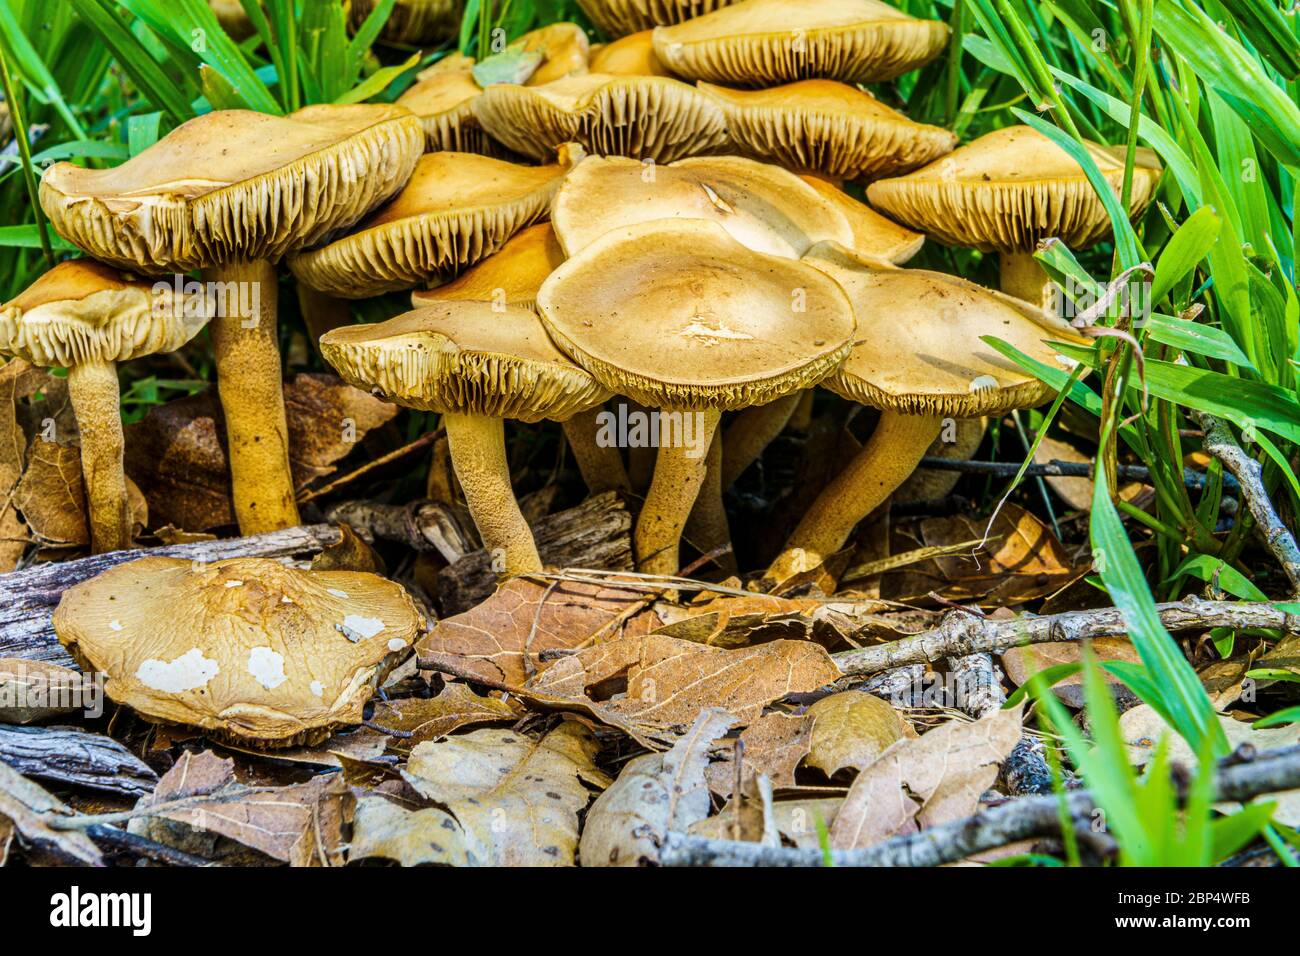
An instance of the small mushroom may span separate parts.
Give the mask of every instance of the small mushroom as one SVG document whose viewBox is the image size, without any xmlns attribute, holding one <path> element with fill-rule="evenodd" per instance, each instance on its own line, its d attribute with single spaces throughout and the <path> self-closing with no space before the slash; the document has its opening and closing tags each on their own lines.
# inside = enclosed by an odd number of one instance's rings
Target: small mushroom
<svg viewBox="0 0 1300 956">
<path fill-rule="evenodd" d="M 621 38 L 597 48 L 593 47 L 590 54 L 589 68 L 591 72 L 622 76 L 660 76 L 671 77 L 672 73 L 660 62 L 653 49 L 652 31 L 648 29 Z"/>
<path fill-rule="evenodd" d="M 768 569 L 767 579 L 777 582 L 813 568 L 842 547 L 857 524 L 888 497 L 911 473 L 942 427 L 944 418 L 970 418 L 1038 405 L 1053 391 L 981 340 L 993 335 L 1048 364 L 1059 364 L 1059 355 L 1048 340 L 1082 341 L 1065 321 L 1023 302 L 944 273 L 886 267 L 864 260 L 829 242 L 813 249 L 803 260 L 836 281 L 847 293 L 858 319 L 858 340 L 845 364 L 822 384 L 844 397 L 882 410 L 874 434 L 851 463 L 822 492 L 786 542 L 784 551 Z"/>
<path fill-rule="evenodd" d="M 183 292 L 181 276 L 154 283 L 91 260 L 80 259 L 60 263 L 0 309 L 0 353 L 17 355 L 36 365 L 68 368 L 68 391 L 78 423 L 92 550 L 97 553 L 131 548 L 132 520 L 123 465 L 124 442 L 116 364 L 153 353 L 174 351 L 194 337 L 210 319 L 208 299 Z"/>
<path fill-rule="evenodd" d="M 854 329 L 852 310 L 841 288 L 826 275 L 802 263 L 756 252 L 737 242 L 717 223 L 704 220 L 650 221 L 608 232 L 585 247 L 552 274 L 538 294 L 538 306 L 555 344 L 607 388 L 668 415 L 660 420 L 658 462 L 633 536 L 639 569 L 649 573 L 676 574 L 681 533 L 705 477 L 706 458 L 721 412 L 769 402 L 798 389 L 812 386 L 836 369 L 847 354 Z"/>
<path fill-rule="evenodd" d="M 533 310 L 513 306 L 500 310 L 485 302 L 452 301 L 409 312 L 383 323 L 339 328 L 321 339 L 322 354 L 346 381 L 406 407 L 439 412 L 448 438 L 453 466 L 486 549 L 503 557 L 505 574 L 536 572 L 542 568 L 533 537 L 514 497 L 505 447 L 503 420 L 508 418 L 528 422 L 566 419 L 603 403 L 610 393 L 554 347 Z"/>
<path fill-rule="evenodd" d="M 397 99 L 397 105 L 407 108 L 419 118 L 424 129 L 427 152 L 448 151 L 471 153 L 508 159 L 508 151 L 498 144 L 482 129 L 474 115 L 473 102 L 483 92 L 471 73 L 473 59 L 468 59 L 469 66 L 455 61 L 444 68 L 442 61 L 420 74 L 416 82 Z"/>
<path fill-rule="evenodd" d="M 397 0 L 379 35 L 390 43 L 420 46 L 431 45 L 455 36 L 463 13 L 464 0 Z M 351 0 L 351 21 L 354 29 L 359 28 L 380 0 Z"/>
<path fill-rule="evenodd" d="M 669 25 L 714 11 L 739 0 L 578 0 L 578 5 L 592 22 L 605 34 L 614 37 L 621 37 L 661 25 Z"/>
<path fill-rule="evenodd" d="M 689 84 L 664 76 L 622 76 L 588 73 L 533 87 L 501 83 L 490 86 L 472 103 L 478 121 L 491 136 L 519 154 L 543 162 L 565 143 L 577 142 L 594 155 L 627 156 L 665 164 L 681 157 L 715 152 L 726 140 L 724 119 L 718 106 Z"/>
<path fill-rule="evenodd" d="M 770 85 L 814 78 L 836 79 L 848 84 L 887 81 L 927 64 L 948 46 L 949 28 L 941 21 L 917 19 L 878 0 L 745 0 L 673 26 L 656 27 L 653 39 L 656 54 L 669 69 L 682 77 L 740 86 Z"/>
<path fill-rule="evenodd" d="M 282 117 L 242 110 L 214 111 L 187 122 L 118 167 L 96 171 L 60 161 L 43 173 L 40 202 L 57 232 L 95 258 L 124 269 L 151 274 L 200 270 L 221 298 L 211 329 L 229 450 L 235 510 L 243 534 L 267 531 L 298 524 L 289 457 L 276 320 L 277 284 L 274 261 L 355 222 L 403 186 L 423 149 L 424 136 L 418 120 L 406 109 L 390 105 L 320 105 Z"/>
<path fill-rule="evenodd" d="M 241 558 L 203 564 L 175 558 L 145 557 L 116 567 L 66 590 L 52 618 L 58 638 L 87 672 L 105 673 L 107 697 L 152 721 L 195 726 L 216 737 L 269 748 L 319 742 L 336 726 L 360 723 L 364 705 L 381 678 L 404 656 L 425 627 L 424 618 L 402 586 L 367 572 L 298 570 L 269 559 Z"/>
<path fill-rule="evenodd" d="M 867 189 L 870 202 L 891 217 L 924 232 L 943 243 L 1000 253 L 1002 291 L 1037 305 L 1046 305 L 1051 284 L 1032 254 L 1042 239 L 1057 238 L 1073 249 L 1089 247 L 1112 233 L 1108 213 L 1079 164 L 1046 136 L 1027 126 L 1014 126 L 992 132 L 906 176 L 876 181 Z M 1138 217 L 1151 200 L 1162 171 L 1152 152 L 1142 149 L 1137 156 L 1129 214 Z M 1124 178 L 1124 161 L 1111 149 L 1089 143 L 1088 152 L 1117 194 Z"/>
</svg>

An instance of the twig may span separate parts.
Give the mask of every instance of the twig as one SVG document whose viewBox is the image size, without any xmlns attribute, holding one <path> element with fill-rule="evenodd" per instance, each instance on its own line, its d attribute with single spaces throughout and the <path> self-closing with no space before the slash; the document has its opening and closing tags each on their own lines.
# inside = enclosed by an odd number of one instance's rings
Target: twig
<svg viewBox="0 0 1300 956">
<path fill-rule="evenodd" d="M 87 835 L 97 843 L 109 845 L 116 849 L 174 866 L 207 868 L 221 866 L 214 861 L 185 852 L 127 831 L 101 824 L 97 824 L 87 828 Z"/>
<path fill-rule="evenodd" d="M 446 432 L 440 428 L 423 435 L 411 442 L 362 465 L 350 472 L 319 488 L 300 492 L 297 496 L 297 503 L 305 503 L 326 495 L 374 470 L 431 444 Z"/>
<path fill-rule="evenodd" d="M 1018 462 L 1000 462 L 942 458 L 925 456 L 918 467 L 934 470 L 954 471 L 971 474 L 984 474 L 996 477 L 1013 477 L 1018 474 L 1022 465 Z M 1093 478 L 1094 468 L 1091 463 L 1054 460 L 1033 463 L 1025 467 L 1025 477 L 1070 477 Z M 1134 465 L 1118 465 L 1118 476 L 1127 480 L 1146 481 L 1150 480 L 1150 470 L 1146 466 Z M 1190 488 L 1197 489 L 1203 486 L 1206 480 L 1205 474 L 1186 467 L 1183 476 L 1184 483 Z M 1237 482 L 1231 476 L 1224 476 L 1224 489 L 1235 494 L 1238 489 Z"/>
<path fill-rule="evenodd" d="M 1006 694 L 1000 683 L 991 655 L 982 652 L 959 657 L 948 657 L 949 670 L 955 679 L 955 705 L 973 719 L 978 719 L 1000 708 L 1006 702 Z M 1051 790 L 1051 772 L 1047 764 L 1041 741 L 1031 734 L 1024 734 L 1003 763 L 1000 773 L 1006 792 L 1016 795 L 1046 793 Z"/>
<path fill-rule="evenodd" d="M 1269 550 L 1279 562 L 1290 583 L 1293 597 L 1300 598 L 1300 551 L 1293 535 L 1278 515 L 1263 485 L 1263 469 L 1261 464 L 1246 453 L 1233 437 L 1226 423 L 1210 414 L 1194 411 L 1193 415 L 1205 432 L 1204 445 L 1206 451 L 1221 461 L 1226 469 L 1236 478 L 1242 490 L 1242 496 Z"/>
</svg>

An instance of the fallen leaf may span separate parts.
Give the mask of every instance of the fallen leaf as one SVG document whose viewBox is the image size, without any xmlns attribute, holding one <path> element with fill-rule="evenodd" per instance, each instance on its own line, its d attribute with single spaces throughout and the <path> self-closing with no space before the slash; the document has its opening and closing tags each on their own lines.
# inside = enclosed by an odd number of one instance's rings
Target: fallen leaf
<svg viewBox="0 0 1300 956">
<path fill-rule="evenodd" d="M 739 794 L 734 797 L 714 816 L 691 825 L 688 831 L 691 835 L 702 836 L 708 838 L 760 843 L 769 846 L 781 846 L 781 839 L 773 808 L 773 788 L 771 780 L 763 774 L 747 776 Z"/>
<path fill-rule="evenodd" d="M 873 762 L 889 746 L 907 735 L 907 725 L 895 709 L 887 702 L 871 694 L 859 691 L 845 691 L 818 700 L 808 709 L 806 716 L 811 726 L 811 737 L 807 764 L 832 777 L 845 767 L 860 771 Z"/>
<path fill-rule="evenodd" d="M 274 751 L 274 758 L 277 762 L 325 767 L 342 767 L 344 758 L 363 762 L 376 760 L 384 755 L 391 738 L 383 733 L 364 727 L 336 732 L 319 744 L 278 749 Z M 242 746 L 233 741 L 222 741 L 220 745 L 223 749 L 265 759 L 267 751 Z"/>
<path fill-rule="evenodd" d="M 20 725 L 32 723 L 54 716 L 73 713 L 89 708 L 96 701 L 94 685 L 81 672 L 52 663 L 12 658 L 0 658 L 0 722 Z"/>
<path fill-rule="evenodd" d="M 85 495 L 79 445 L 51 442 L 38 437 L 33 440 L 28 449 L 26 469 L 14 492 L 13 501 L 35 538 L 43 544 L 57 547 L 80 546 L 89 542 Z M 147 505 L 138 488 L 128 478 L 127 487 L 134 524 L 143 528 L 149 519 Z"/>
<path fill-rule="evenodd" d="M 437 808 L 428 808 L 414 811 L 405 809 L 382 797 L 361 797 L 357 803 L 349 852 L 349 862 L 379 858 L 391 860 L 405 867 L 428 865 L 468 866 L 470 862 L 462 828 L 451 815 Z"/>
<path fill-rule="evenodd" d="M 1073 511 L 1090 512 L 1093 490 L 1092 479 L 1084 477 L 1047 476 L 1044 481 Z M 1047 435 L 1043 435 L 1039 441 L 1034 461 L 1039 464 L 1046 464 L 1055 461 L 1070 463 L 1091 465 L 1093 460 L 1071 445 Z"/>
<path fill-rule="evenodd" d="M 18 418 L 18 402 L 39 388 L 40 377 L 46 374 L 18 357 L 0 367 L 0 505 L 3 509 L 0 513 L 0 572 L 12 570 L 25 551 L 28 543 L 28 530 L 13 504 L 12 495 L 25 469 L 27 440 Z"/>
<path fill-rule="evenodd" d="M 809 752 L 812 736 L 812 721 L 805 716 L 771 712 L 762 716 L 748 726 L 738 737 L 739 750 L 742 755 L 742 781 L 761 775 L 768 778 L 775 788 L 795 787 L 795 771 Z M 707 774 L 712 792 L 724 797 L 730 797 L 735 787 L 735 756 L 734 750 L 723 759 L 710 764 Z"/>
<path fill-rule="evenodd" d="M 411 738 L 401 738 L 394 741 L 394 750 L 407 751 L 421 743 L 438 740 L 463 727 L 477 724 L 516 721 L 525 714 L 519 706 L 498 697 L 480 696 L 464 683 L 450 682 L 435 698 L 409 698 L 377 702 L 370 721 L 373 725 L 411 734 Z"/>
<path fill-rule="evenodd" d="M 1078 663 L 1081 659 L 1082 642 L 1068 641 L 1037 644 L 1011 648 L 1002 652 L 1001 659 L 1008 678 L 1019 687 L 1041 670 L 1058 665 Z M 1117 637 L 1094 639 L 1088 642 L 1096 659 L 1103 661 L 1118 661 L 1141 664 L 1141 659 L 1129 640 Z M 1083 708 L 1082 676 L 1081 672 L 1056 683 L 1051 690 L 1066 705 L 1075 709 Z M 1115 696 L 1132 698 L 1132 694 L 1115 678 L 1107 673 L 1106 678 Z"/>
<path fill-rule="evenodd" d="M 869 600 L 834 602 L 805 598 L 787 598 L 756 593 L 750 597 L 719 596 L 705 602 L 687 605 L 661 604 L 654 609 L 664 623 L 653 633 L 711 646 L 735 648 L 776 640 L 810 640 L 829 648 L 851 646 L 847 639 L 859 633 L 890 605 Z"/>
<path fill-rule="evenodd" d="M 70 808 L 43 788 L 15 771 L 4 763 L 0 763 L 0 818 L 8 821 L 23 840 L 48 848 L 62 856 L 81 864 L 99 866 L 103 863 L 100 851 L 84 832 L 76 830 L 55 830 L 48 825 L 48 816 L 71 814 Z"/>
</svg>

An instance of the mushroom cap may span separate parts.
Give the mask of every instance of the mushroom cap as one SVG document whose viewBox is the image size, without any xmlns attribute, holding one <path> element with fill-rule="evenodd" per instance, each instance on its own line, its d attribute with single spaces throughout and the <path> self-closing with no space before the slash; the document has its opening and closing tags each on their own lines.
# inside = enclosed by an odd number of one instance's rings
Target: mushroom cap
<svg viewBox="0 0 1300 956">
<path fill-rule="evenodd" d="M 590 42 L 585 31 L 576 24 L 568 22 L 556 22 L 524 34 L 511 47 L 517 46 L 525 52 L 542 52 L 543 61 L 527 80 L 526 86 L 539 86 L 569 76 L 587 74 Z"/>
<path fill-rule="evenodd" d="M 65 591 L 53 618 L 56 634 L 85 670 L 107 674 L 106 695 L 151 720 L 192 725 L 222 737 L 277 747 L 325 738 L 333 726 L 361 722 L 363 708 L 378 681 L 423 631 L 425 622 L 410 596 L 397 584 L 373 574 L 347 571 L 303 571 L 267 559 L 241 558 L 204 564 L 176 558 L 146 557 L 113 568 Z"/>
<path fill-rule="evenodd" d="M 113 169 L 91 170 L 60 161 L 45 172 L 40 187 L 41 204 L 58 233 L 99 260 L 144 273 L 181 272 L 243 260 L 276 260 L 285 253 L 317 242 L 333 231 L 351 225 L 402 187 L 423 150 L 424 136 L 418 119 L 405 108 L 389 105 L 326 105 L 309 107 L 283 117 L 242 110 L 215 111 L 186 122 L 146 150 Z"/>
<path fill-rule="evenodd" d="M 0 307 L 0 353 L 19 355 L 36 365 L 70 367 L 83 364 L 125 361 L 144 355 L 177 350 L 197 334 L 213 314 L 204 296 L 177 292 L 174 280 L 147 281 L 90 259 L 77 259 L 60 263 L 39 278 L 21 294 Z"/>
<path fill-rule="evenodd" d="M 725 115 L 729 135 L 745 154 L 794 169 L 811 170 L 845 180 L 893 175 L 911 170 L 953 150 L 958 138 L 948 130 L 912 121 L 905 115 L 881 103 L 869 93 L 838 81 L 813 79 L 761 90 L 740 90 L 701 82 L 697 88 L 718 102 Z"/>
<path fill-rule="evenodd" d="M 618 39 L 591 50 L 589 66 L 591 72 L 613 75 L 631 75 L 672 76 L 671 72 L 660 62 L 653 49 L 652 31 L 647 29 Z"/>
<path fill-rule="evenodd" d="M 848 221 L 852 231 L 851 249 L 859 255 L 897 265 L 907 262 L 920 252 L 925 240 L 924 234 L 912 231 L 879 214 L 831 183 L 815 175 L 805 174 L 799 177 L 827 199 L 836 205 Z"/>
<path fill-rule="evenodd" d="M 747 0 L 673 26 L 656 27 L 653 44 L 660 60 L 673 72 L 683 77 L 744 86 L 767 85 L 821 77 L 852 83 L 878 82 L 892 79 L 932 61 L 948 44 L 949 30 L 943 22 L 917 19 L 878 0 Z"/>
<path fill-rule="evenodd" d="M 223 30 L 237 41 L 241 41 L 253 35 L 256 30 L 239 0 L 208 0 L 208 6 L 212 11 Z"/>
<path fill-rule="evenodd" d="M 412 308 L 420 309 L 444 301 L 481 301 L 534 307 L 538 291 L 545 280 L 566 258 L 550 223 L 540 223 L 522 230 L 505 243 L 498 252 L 486 258 L 449 283 L 429 289 L 412 291 Z"/>
<path fill-rule="evenodd" d="M 577 0 L 578 5 L 592 22 L 605 34 L 612 37 L 620 37 L 641 31 L 647 31 L 656 26 L 673 24 L 717 10 L 739 0 Z"/>
<path fill-rule="evenodd" d="M 757 252 L 797 259 L 818 240 L 833 239 L 848 245 L 853 243 L 853 230 L 839 206 L 795 175 L 778 167 L 739 157 L 699 157 L 651 167 L 632 159 L 591 157 L 574 169 L 557 194 L 552 207 L 552 225 L 567 255 L 572 256 L 604 234 L 617 228 L 654 220 L 708 219 L 717 222 L 736 240 Z"/>
<path fill-rule="evenodd" d="M 454 36 L 462 15 L 464 4 L 463 0 L 397 0 L 381 32 L 381 37 L 390 42 L 415 45 L 427 44 Z M 352 23 L 354 28 L 359 27 L 377 4 L 377 0 L 351 0 Z"/>
<path fill-rule="evenodd" d="M 855 328 L 852 310 L 842 290 L 826 275 L 798 261 L 755 252 L 735 240 L 717 223 L 705 220 L 651 221 L 605 233 L 557 269 L 539 291 L 538 305 L 547 328 L 556 344 L 607 388 L 653 408 L 726 411 L 770 402 L 793 391 L 813 386 L 833 371 L 846 357 Z"/>
<path fill-rule="evenodd" d="M 832 243 L 824 243 L 811 250 L 802 260 L 834 279 L 846 291 L 858 320 L 858 339 L 845 363 L 822 384 L 847 399 L 878 408 L 910 414 L 974 417 L 1036 406 L 1054 391 L 981 340 L 981 336 L 994 335 L 1048 365 L 1061 366 L 1066 360 L 1045 340 L 1082 341 L 1066 321 L 1017 299 L 945 273 L 886 267 L 871 263 Z"/>
<path fill-rule="evenodd" d="M 469 153 L 441 152 L 422 155 L 404 190 L 351 231 L 324 246 L 291 256 L 287 264 L 296 277 L 312 288 L 342 298 L 363 298 L 419 285 L 451 275 L 497 251 L 516 232 L 545 216 L 567 167 L 559 164 L 538 167 L 526 166 Z"/>
<path fill-rule="evenodd" d="M 720 108 L 692 86 L 664 76 L 615 76 L 588 72 L 535 87 L 501 84 L 490 85 L 472 105 L 479 122 L 492 137 L 518 153 L 540 161 L 550 156 L 564 143 L 577 142 L 595 155 L 622 155 L 664 163 L 686 156 L 714 151 L 725 141 L 725 124 Z"/>
<path fill-rule="evenodd" d="M 320 337 L 321 354 L 352 386 L 375 391 L 387 400 L 408 407 L 441 413 L 456 412 L 533 422 L 545 419 L 563 420 L 602 404 L 611 394 L 555 348 L 535 312 L 523 307 L 495 308 L 490 302 L 450 301 L 415 310 L 381 323 L 337 328 Z"/>
<path fill-rule="evenodd" d="M 1079 164 L 1047 137 L 1028 126 L 1012 126 L 992 132 L 905 176 L 877 181 L 867 189 L 870 202 L 885 213 L 947 244 L 975 248 L 985 252 L 1032 252 L 1042 239 L 1058 238 L 1073 248 L 1087 248 L 1109 235 L 1112 227 L 1105 208 Z M 1138 150 L 1129 215 L 1139 215 L 1152 199 L 1162 169 L 1151 150 Z M 1123 185 L 1124 163 L 1111 149 L 1088 143 L 1088 151 L 1117 194 Z"/>
<path fill-rule="evenodd" d="M 495 155 L 505 153 L 482 129 L 473 114 L 473 100 L 482 93 L 469 68 L 436 70 L 436 64 L 398 98 L 397 105 L 407 108 L 419 118 L 425 133 L 427 152 L 452 151 Z"/>
</svg>

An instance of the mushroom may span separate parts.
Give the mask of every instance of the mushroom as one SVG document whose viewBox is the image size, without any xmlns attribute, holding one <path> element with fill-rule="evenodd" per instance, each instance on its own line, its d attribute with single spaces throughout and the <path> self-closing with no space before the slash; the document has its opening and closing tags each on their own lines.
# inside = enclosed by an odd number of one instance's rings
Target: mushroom
<svg viewBox="0 0 1300 956">
<path fill-rule="evenodd" d="M 165 557 L 146 557 L 120 565 L 66 590 L 52 618 L 57 636 L 86 672 L 106 674 L 106 696 L 151 721 L 195 726 L 218 738 L 272 748 L 320 742 L 337 726 L 362 722 L 363 708 L 380 679 L 407 653 L 426 623 L 404 588 L 375 574 L 346 571 L 304 571 L 263 558 L 239 558 L 208 563 Z"/>
<path fill-rule="evenodd" d="M 249 534 L 298 524 L 289 459 L 276 321 L 277 281 L 273 263 L 282 256 L 350 225 L 402 187 L 422 150 L 424 136 L 417 119 L 405 109 L 390 105 L 313 106 L 282 117 L 241 110 L 211 112 L 189 121 L 118 167 L 93 171 L 61 161 L 45 171 L 40 188 L 41 204 L 57 232 L 94 257 L 124 269 L 151 274 L 200 270 L 218 297 L 212 332 L 220 396 L 226 424 L 235 509 L 242 533 Z"/>
<path fill-rule="evenodd" d="M 590 54 L 589 68 L 591 72 L 611 75 L 672 76 L 671 72 L 660 62 L 653 49 L 652 32 L 647 29 L 621 38 L 597 48 L 593 47 Z"/>
<path fill-rule="evenodd" d="M 208 5 L 223 30 L 233 39 L 237 41 L 242 41 L 254 35 L 256 30 L 239 0 L 208 0 Z"/>
<path fill-rule="evenodd" d="M 503 559 L 503 572 L 512 575 L 540 571 L 542 566 L 532 534 L 515 500 L 506 455 L 503 420 L 507 418 L 533 423 L 544 419 L 564 420 L 605 402 L 610 393 L 554 347 L 533 310 L 510 306 L 500 312 L 487 302 L 451 301 L 406 313 L 386 322 L 335 329 L 320 340 L 322 354 L 347 382 L 407 407 L 439 412 L 448 438 L 453 466 L 486 549 Z"/>
<path fill-rule="evenodd" d="M 948 130 L 916 122 L 879 102 L 873 95 L 856 87 L 830 80 L 812 79 L 761 90 L 739 90 L 701 82 L 697 88 L 718 103 L 725 116 L 729 136 L 742 153 L 795 170 L 808 171 L 839 181 L 895 175 L 912 170 L 954 150 L 958 138 Z"/>
<path fill-rule="evenodd" d="M 714 11 L 739 0 L 578 0 L 578 5 L 592 22 L 606 35 L 617 37 L 648 30 L 656 26 L 672 24 Z"/>
<path fill-rule="evenodd" d="M 940 21 L 917 19 L 878 0 L 745 0 L 673 26 L 656 27 L 653 38 L 656 54 L 667 67 L 681 77 L 743 86 L 766 85 L 813 78 L 834 79 L 853 84 L 890 80 L 927 64 L 948 46 L 949 28 Z"/>
<path fill-rule="evenodd" d="M 318 291 L 338 298 L 365 298 L 446 278 L 497 251 L 515 233 L 545 216 L 568 165 L 524 166 L 469 153 L 439 152 L 422 155 L 404 190 L 354 229 L 329 244 L 290 256 L 288 266 L 297 279 Z"/>
<path fill-rule="evenodd" d="M 1046 136 L 1027 126 L 1012 126 L 990 133 L 906 176 L 876 181 L 867 189 L 870 203 L 890 216 L 943 242 L 1000 254 L 1002 291 L 1037 305 L 1046 305 L 1051 286 L 1044 271 L 1032 255 L 1041 240 L 1055 237 L 1076 249 L 1093 245 L 1112 233 L 1107 211 L 1079 164 Z M 1137 156 L 1129 213 L 1136 218 L 1152 200 L 1161 170 L 1151 151 L 1142 149 Z M 1112 188 L 1119 192 L 1124 176 L 1124 162 L 1112 149 L 1088 143 L 1087 150 Z"/>
<path fill-rule="evenodd" d="M 882 410 L 874 434 L 850 464 L 822 492 L 786 542 L 785 549 L 768 570 L 766 578 L 778 582 L 813 568 L 844 545 L 856 524 L 885 500 L 911 474 L 947 418 L 977 417 L 1040 404 L 1053 391 L 981 340 L 994 335 L 1029 355 L 1051 365 L 1070 364 L 1047 340 L 1082 341 L 1065 321 L 1023 302 L 944 273 L 888 267 L 862 259 L 828 242 L 814 248 L 803 260 L 836 281 L 847 292 L 859 322 L 860 337 L 846 363 L 823 384 L 847 399 Z"/>
<path fill-rule="evenodd" d="M 132 519 L 123 464 L 124 442 L 116 364 L 152 353 L 174 351 L 194 337 L 209 320 L 209 303 L 202 297 L 184 294 L 173 281 L 148 282 L 92 260 L 80 259 L 58 264 L 17 297 L 0 307 L 0 353 L 17 355 L 36 365 L 68 368 L 68 391 L 78 423 L 92 552 L 99 553 L 132 547 Z"/>
<path fill-rule="evenodd" d="M 448 151 L 473 153 L 507 159 L 507 151 L 486 134 L 474 116 L 473 102 L 483 91 L 472 75 L 473 60 L 468 58 L 449 61 L 441 61 L 420 74 L 416 82 L 401 95 L 396 102 L 418 116 L 424 129 L 427 152 Z"/>
<path fill-rule="evenodd" d="M 604 386 L 661 413 L 657 466 L 633 535 L 638 567 L 647 573 L 676 574 L 680 535 L 705 477 L 706 456 L 721 412 L 771 402 L 792 391 L 816 384 L 844 361 L 854 329 L 852 310 L 842 290 L 826 275 L 799 262 L 758 253 L 737 242 L 719 224 L 705 220 L 651 221 L 614 230 L 593 241 L 553 273 L 537 295 L 542 318 L 556 345 Z"/>
<path fill-rule="evenodd" d="M 478 122 L 492 137 L 518 153 L 542 162 L 565 143 L 577 142 L 595 155 L 619 155 L 666 163 L 685 156 L 714 152 L 726 141 L 725 124 L 719 107 L 693 87 L 665 76 L 617 76 L 589 73 L 531 87 L 501 83 L 490 86 L 472 103 Z"/>
<path fill-rule="evenodd" d="M 542 54 L 543 60 L 526 81 L 526 86 L 539 86 L 570 76 L 586 74 L 588 70 L 589 40 L 585 31 L 576 24 L 568 22 L 556 22 L 524 34 L 511 47 L 527 52 L 537 52 Z"/>
<path fill-rule="evenodd" d="M 387 42 L 420 46 L 432 44 L 455 36 L 464 10 L 464 0 L 397 0 L 379 35 Z M 351 0 L 351 21 L 354 29 L 359 28 L 380 0 Z"/>
</svg>

